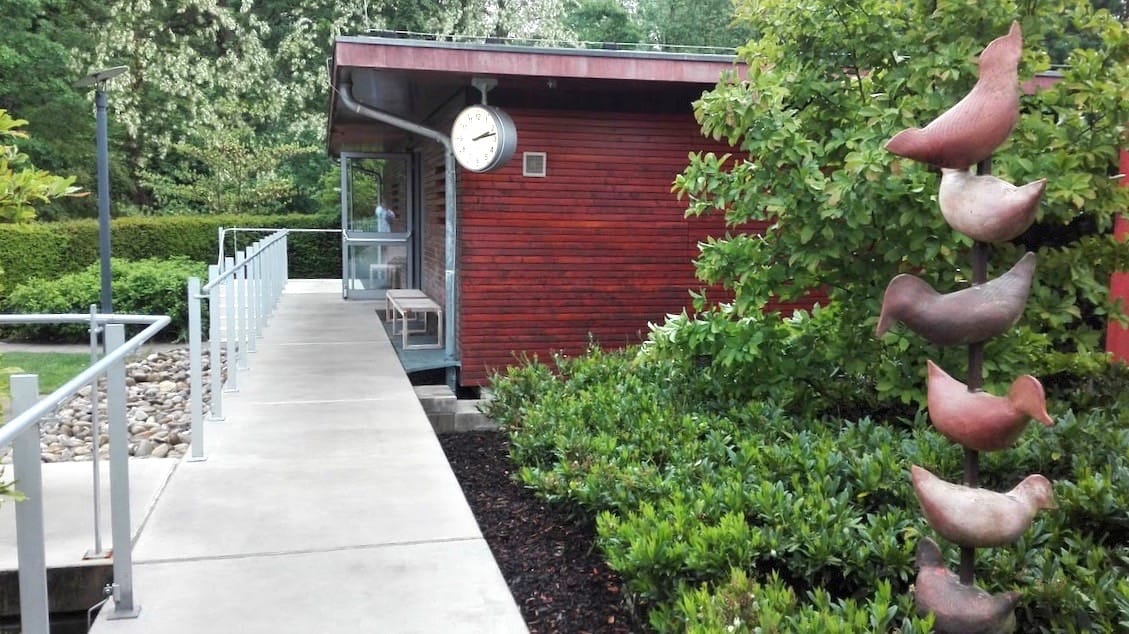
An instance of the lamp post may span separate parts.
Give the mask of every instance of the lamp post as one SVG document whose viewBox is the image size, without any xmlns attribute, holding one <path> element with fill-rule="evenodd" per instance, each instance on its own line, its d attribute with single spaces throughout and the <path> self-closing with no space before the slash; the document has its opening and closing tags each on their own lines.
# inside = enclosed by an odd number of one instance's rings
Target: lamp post
<svg viewBox="0 0 1129 634">
<path fill-rule="evenodd" d="M 96 121 L 96 140 L 97 186 L 99 214 L 99 238 L 101 290 L 101 309 L 103 313 L 112 313 L 110 252 L 110 214 L 107 117 L 107 102 L 105 92 L 106 83 L 111 79 L 125 72 L 128 67 L 119 66 L 92 72 L 76 82 L 74 87 L 95 87 Z"/>
</svg>

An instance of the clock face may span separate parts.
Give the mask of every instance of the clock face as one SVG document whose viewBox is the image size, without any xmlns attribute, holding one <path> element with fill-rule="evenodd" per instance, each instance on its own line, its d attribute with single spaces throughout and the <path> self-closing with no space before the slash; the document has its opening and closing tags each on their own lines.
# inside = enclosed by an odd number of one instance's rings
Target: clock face
<svg viewBox="0 0 1129 634">
<path fill-rule="evenodd" d="M 451 139 L 456 160 L 466 169 L 476 172 L 487 172 L 502 166 L 512 156 L 516 146 L 516 132 L 511 118 L 499 109 L 481 105 L 473 105 L 466 108 L 456 116 L 451 133 Z"/>
</svg>

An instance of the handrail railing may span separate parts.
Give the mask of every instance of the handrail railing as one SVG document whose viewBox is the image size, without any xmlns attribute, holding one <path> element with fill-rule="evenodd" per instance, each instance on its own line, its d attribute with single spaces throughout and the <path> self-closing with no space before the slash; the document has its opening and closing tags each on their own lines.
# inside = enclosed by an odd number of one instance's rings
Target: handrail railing
<svg viewBox="0 0 1129 634">
<path fill-rule="evenodd" d="M 221 227 L 218 228 L 218 251 L 217 264 L 222 265 L 225 260 L 225 255 L 226 233 L 232 232 L 234 239 L 234 248 L 238 251 L 238 233 L 241 231 L 267 233 L 277 232 L 281 229 L 277 227 L 270 228 L 266 227 Z M 342 233 L 342 230 L 338 228 L 330 229 L 308 228 L 288 228 L 287 231 L 293 233 Z"/>
<path fill-rule="evenodd" d="M 0 448 L 12 445 L 14 477 L 26 499 L 16 503 L 18 574 L 20 593 L 21 629 L 26 634 L 49 634 L 41 453 L 39 422 L 48 413 L 88 384 L 93 384 L 105 374 L 110 454 L 111 519 L 113 547 L 113 585 L 114 608 L 110 618 L 133 618 L 139 610 L 133 593 L 128 451 L 127 392 L 125 377 L 125 358 L 171 322 L 168 316 L 96 314 L 0 315 L 0 324 L 90 323 L 93 330 L 99 323 L 104 329 L 106 354 L 46 397 L 39 399 L 37 374 L 16 374 L 10 378 L 13 411 L 18 415 L 0 428 Z M 124 324 L 147 325 L 139 334 L 125 340 Z"/>
<path fill-rule="evenodd" d="M 200 278 L 188 279 L 190 414 L 192 434 L 190 461 L 205 461 L 202 361 L 202 320 L 201 301 L 208 300 L 209 313 L 210 403 L 209 421 L 223 421 L 223 392 L 238 391 L 238 371 L 249 369 L 247 354 L 255 352 L 255 340 L 260 337 L 288 279 L 287 239 L 290 229 L 274 229 L 275 233 L 254 243 L 231 257 L 224 257 L 221 265 L 209 265 L 208 283 L 202 285 Z M 221 343 L 226 339 L 226 364 L 221 363 Z M 222 371 L 225 364 L 227 369 L 227 386 L 223 385 Z M 226 336 L 221 331 L 221 316 L 226 323 Z"/>
</svg>

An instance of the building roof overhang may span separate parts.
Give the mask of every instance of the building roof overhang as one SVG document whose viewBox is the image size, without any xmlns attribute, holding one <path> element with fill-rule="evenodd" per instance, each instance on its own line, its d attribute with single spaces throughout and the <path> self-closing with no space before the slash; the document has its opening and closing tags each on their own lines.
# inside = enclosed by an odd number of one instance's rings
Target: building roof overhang
<svg viewBox="0 0 1129 634">
<path fill-rule="evenodd" d="M 689 110 L 691 101 L 717 82 L 725 72 L 738 69 L 734 56 L 621 50 L 547 48 L 492 44 L 463 43 L 383 37 L 355 36 L 337 38 L 330 63 L 331 98 L 329 104 L 327 139 L 329 152 L 334 155 L 344 151 L 382 151 L 404 146 L 412 135 L 392 126 L 371 121 L 343 107 L 337 90 L 349 83 L 355 101 L 419 125 L 430 126 L 446 105 L 466 103 L 469 95 L 478 100 L 471 80 L 477 77 L 497 79 L 497 86 L 487 95 L 490 103 L 502 106 L 631 111 Z"/>
</svg>

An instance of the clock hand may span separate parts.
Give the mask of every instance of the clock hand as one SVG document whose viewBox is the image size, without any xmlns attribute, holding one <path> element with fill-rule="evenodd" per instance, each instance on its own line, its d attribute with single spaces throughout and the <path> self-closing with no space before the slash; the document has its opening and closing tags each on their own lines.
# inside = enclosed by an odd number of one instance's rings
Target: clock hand
<svg viewBox="0 0 1129 634">
<path fill-rule="evenodd" d="M 487 137 L 496 135 L 496 132 L 492 131 L 488 131 L 472 138 L 471 141 L 477 141 Z"/>
</svg>

